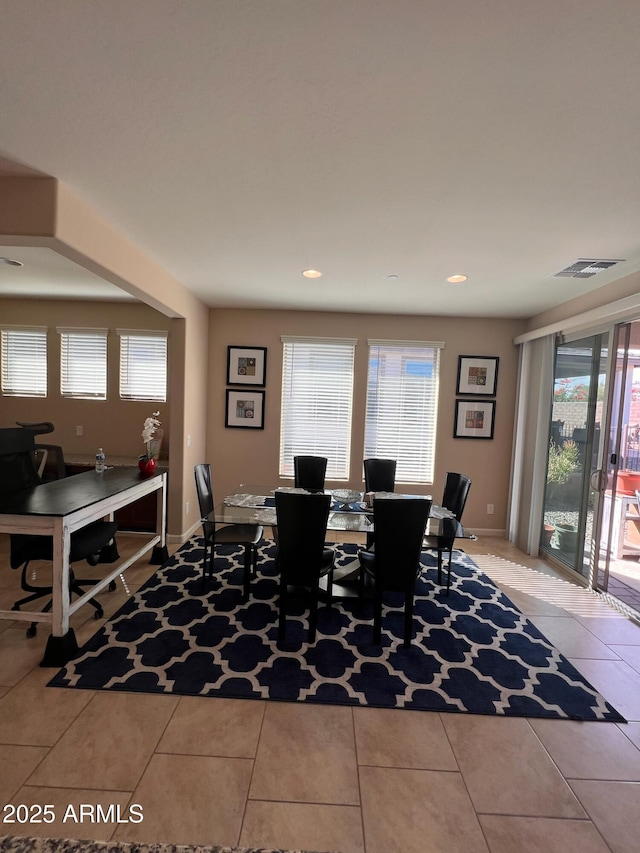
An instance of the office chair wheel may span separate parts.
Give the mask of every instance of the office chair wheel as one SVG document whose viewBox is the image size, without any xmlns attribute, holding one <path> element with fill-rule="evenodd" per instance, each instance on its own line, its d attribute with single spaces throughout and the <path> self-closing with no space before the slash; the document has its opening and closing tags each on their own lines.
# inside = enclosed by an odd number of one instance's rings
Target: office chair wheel
<svg viewBox="0 0 640 853">
<path fill-rule="evenodd" d="M 37 627 L 36 623 L 32 623 L 27 630 L 26 633 L 27 638 L 32 638 L 36 635 L 37 631 Z"/>
<path fill-rule="evenodd" d="M 103 617 L 104 613 L 102 608 L 96 610 L 94 615 L 94 619 L 100 619 Z"/>
<path fill-rule="evenodd" d="M 109 591 L 113 592 L 114 591 L 115 591 L 117 586 L 115 581 L 111 581 L 108 587 Z"/>
<path fill-rule="evenodd" d="M 89 565 L 94 566 L 98 564 L 100 555 L 99 554 L 93 554 L 86 557 L 86 560 Z"/>
</svg>

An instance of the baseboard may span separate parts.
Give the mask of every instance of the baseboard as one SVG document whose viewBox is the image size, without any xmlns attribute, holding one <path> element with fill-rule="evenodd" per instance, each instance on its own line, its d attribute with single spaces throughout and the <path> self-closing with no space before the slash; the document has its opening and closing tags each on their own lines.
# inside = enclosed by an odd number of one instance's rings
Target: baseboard
<svg viewBox="0 0 640 853">
<path fill-rule="evenodd" d="M 189 540 L 198 529 L 201 529 L 201 521 L 197 520 L 187 531 L 180 534 L 167 534 L 166 539 L 168 544 L 175 544 L 180 545 Z"/>
<path fill-rule="evenodd" d="M 505 538 L 507 533 L 506 529 L 475 528 L 466 528 L 477 537 L 482 536 L 487 536 Z"/>
</svg>

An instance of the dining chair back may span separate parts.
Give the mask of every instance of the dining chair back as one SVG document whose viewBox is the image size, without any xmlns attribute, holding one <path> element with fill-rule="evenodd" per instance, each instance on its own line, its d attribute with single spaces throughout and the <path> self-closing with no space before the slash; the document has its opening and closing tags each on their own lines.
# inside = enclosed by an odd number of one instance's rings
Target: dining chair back
<svg viewBox="0 0 640 853">
<path fill-rule="evenodd" d="M 214 506 L 211 467 L 209 463 L 200 463 L 193 467 L 204 541 L 202 569 L 202 584 L 204 589 L 208 581 L 212 580 L 216 545 L 226 545 L 244 548 L 243 583 L 243 599 L 247 600 L 249 596 L 251 576 L 257 572 L 257 561 L 258 545 L 263 535 L 262 525 L 244 524 L 227 524 L 223 526 L 216 524 L 213 516 Z"/>
<path fill-rule="evenodd" d="M 373 458 L 363 460 L 364 470 L 365 492 L 394 492 L 395 488 L 396 460 L 391 459 Z"/>
<path fill-rule="evenodd" d="M 472 481 L 469 477 L 458 473 L 448 472 L 446 478 L 442 501 L 442 506 L 450 510 L 454 515 L 454 524 L 450 524 L 448 519 L 441 519 L 440 535 L 428 535 L 423 542 L 423 549 L 437 550 L 438 583 L 442 583 L 443 554 L 448 552 L 449 556 L 447 571 L 447 593 L 449 595 L 451 575 L 451 565 L 453 544 L 458 530 L 458 525 L 461 521 Z"/>
<path fill-rule="evenodd" d="M 461 520 L 471 485 L 471 479 L 468 477 L 459 473 L 447 472 L 442 501 L 442 506 L 453 512 L 457 520 Z"/>
<path fill-rule="evenodd" d="M 423 539 L 432 504 L 430 498 L 380 498 L 374 500 L 373 510 L 376 548 L 372 551 L 360 551 L 359 557 L 362 570 L 360 575 L 361 593 L 364 593 L 365 577 L 371 578 L 373 584 L 374 614 L 373 639 L 378 645 L 381 641 L 382 609 L 383 592 L 404 592 L 405 599 L 404 646 L 410 646 L 413 630 L 413 609 L 415 584 L 420 568 L 420 558 Z"/>
<path fill-rule="evenodd" d="M 335 550 L 324 546 L 331 499 L 330 495 L 296 493 L 275 491 L 275 499 L 278 534 L 277 566 L 280 573 L 278 642 L 283 642 L 286 632 L 286 609 L 291 587 L 309 588 L 311 597 L 309 621 L 308 642 L 315 642 L 320 579 L 327 575 L 327 608 L 331 605 L 333 573 Z"/>
<path fill-rule="evenodd" d="M 325 478 L 328 459 L 324 457 L 314 456 L 306 456 L 302 455 L 294 457 L 294 477 L 295 487 L 311 491 L 323 492 L 325 485 Z"/>
</svg>

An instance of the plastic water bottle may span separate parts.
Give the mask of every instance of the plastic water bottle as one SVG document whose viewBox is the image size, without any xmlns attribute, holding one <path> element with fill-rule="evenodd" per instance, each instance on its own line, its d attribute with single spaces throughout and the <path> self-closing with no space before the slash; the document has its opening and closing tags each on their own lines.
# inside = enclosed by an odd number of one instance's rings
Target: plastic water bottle
<svg viewBox="0 0 640 853">
<path fill-rule="evenodd" d="M 95 469 L 97 473 L 101 473 L 105 471 L 107 467 L 106 464 L 106 457 L 104 451 L 100 446 L 96 454 Z"/>
</svg>

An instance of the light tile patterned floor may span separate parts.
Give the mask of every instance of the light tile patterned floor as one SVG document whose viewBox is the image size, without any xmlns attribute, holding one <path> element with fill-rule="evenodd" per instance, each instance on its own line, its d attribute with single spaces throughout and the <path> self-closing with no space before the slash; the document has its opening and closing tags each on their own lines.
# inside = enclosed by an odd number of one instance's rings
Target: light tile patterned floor
<svg viewBox="0 0 640 853">
<path fill-rule="evenodd" d="M 47 632 L 27 641 L 23 624 L 0 622 L 0 809 L 4 804 L 52 805 L 55 823 L 4 824 L 0 832 L 146 842 L 267 846 L 347 853 L 538 853 L 637 853 L 640 835 L 640 628 L 593 595 L 558 576 L 541 561 L 529 558 L 504 541 L 482 537 L 465 548 L 510 597 L 631 722 L 624 725 L 231 700 L 82 691 L 45 688 L 53 671 L 38 668 Z M 127 586 L 101 596 L 108 618 L 152 571 L 143 564 L 127 573 Z M 6 568 L 6 537 L 0 537 L 0 602 L 16 598 L 17 575 Z M 100 624 L 86 608 L 72 620 L 80 642 L 86 640 Z M 79 821 L 80 805 L 102 807 L 108 822 Z M 142 822 L 124 822 L 133 803 L 143 806 Z M 127 537 L 120 536 L 120 553 L 127 553 Z"/>
</svg>

